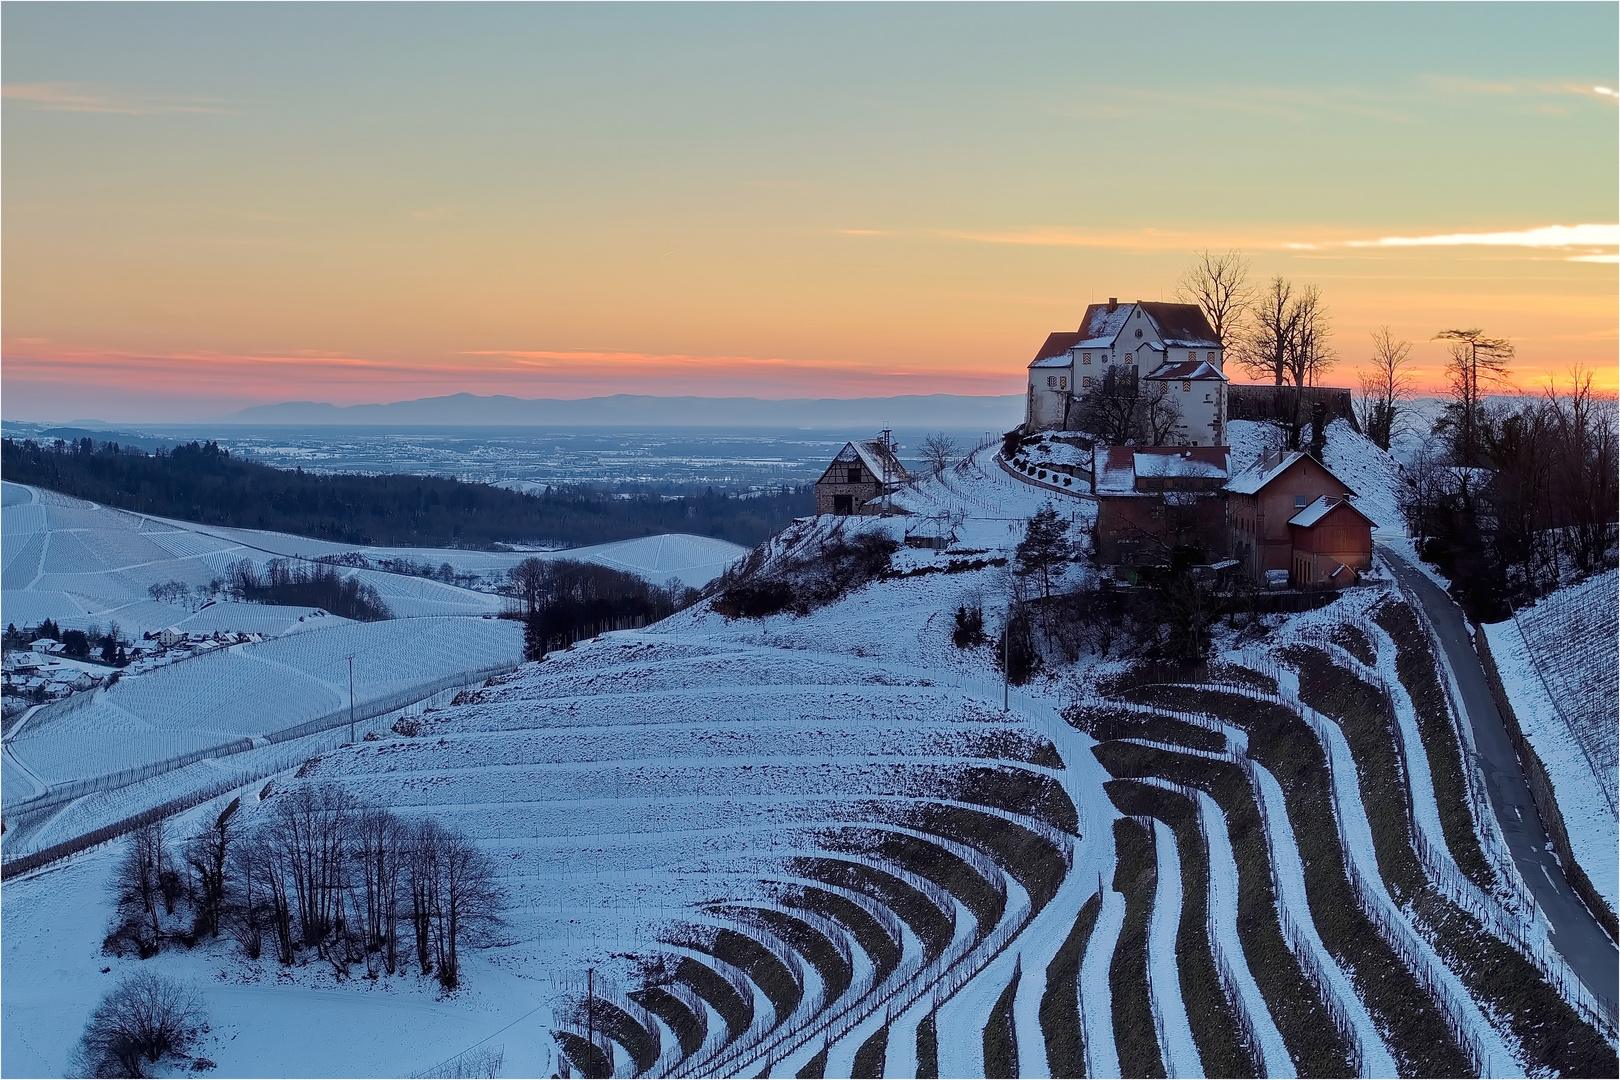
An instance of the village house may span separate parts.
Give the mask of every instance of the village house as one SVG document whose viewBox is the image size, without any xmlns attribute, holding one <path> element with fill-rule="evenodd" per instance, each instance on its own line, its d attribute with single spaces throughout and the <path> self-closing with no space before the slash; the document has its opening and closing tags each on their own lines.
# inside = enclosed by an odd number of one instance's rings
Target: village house
<svg viewBox="0 0 1620 1080">
<path fill-rule="evenodd" d="M 1106 304 L 1089 304 L 1077 332 L 1051 333 L 1030 364 L 1025 430 L 1071 430 L 1077 418 L 1079 399 L 1100 385 L 1108 370 L 1117 370 L 1161 388 L 1180 416 L 1167 444 L 1203 447 L 1225 445 L 1227 383 L 1223 348 L 1198 305 L 1139 301 L 1125 304 L 1112 297 Z"/>
<path fill-rule="evenodd" d="M 1229 450 L 1225 447 L 1114 447 L 1099 448 L 1094 491 L 1098 507 L 1093 548 L 1103 563 L 1119 566 L 1168 566 L 1177 552 L 1208 559 L 1225 551 L 1225 510 L 1222 490 L 1229 477 Z"/>
<path fill-rule="evenodd" d="M 1360 573 L 1371 568 L 1371 530 L 1376 524 L 1350 502 L 1356 493 L 1318 460 L 1306 452 L 1271 450 L 1226 485 L 1228 550 L 1254 580 L 1275 584 L 1288 583 L 1298 587 L 1343 586 L 1354 582 Z"/>
<path fill-rule="evenodd" d="M 885 432 L 881 438 L 846 443 L 815 485 L 816 513 L 844 515 L 882 512 L 884 495 L 891 495 L 910 478 L 895 454 L 895 449 Z"/>
</svg>

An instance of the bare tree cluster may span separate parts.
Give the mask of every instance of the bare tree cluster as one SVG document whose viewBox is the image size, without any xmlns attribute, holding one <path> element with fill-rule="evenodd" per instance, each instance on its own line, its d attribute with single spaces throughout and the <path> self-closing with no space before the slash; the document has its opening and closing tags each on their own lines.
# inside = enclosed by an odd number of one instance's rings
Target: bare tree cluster
<svg viewBox="0 0 1620 1080">
<path fill-rule="evenodd" d="M 1476 364 L 1471 340 L 1461 341 L 1452 401 L 1435 425 L 1442 442 L 1407 468 L 1403 506 L 1425 556 L 1448 570 L 1475 617 L 1485 621 L 1502 618 L 1510 607 L 1543 594 L 1571 578 L 1598 572 L 1614 564 L 1619 476 L 1617 469 L 1615 401 L 1594 395 L 1591 372 L 1576 369 L 1563 386 L 1549 386 L 1543 396 L 1487 405 L 1478 391 L 1486 376 L 1467 371 Z"/>
<path fill-rule="evenodd" d="M 1110 366 L 1089 390 L 1078 398 L 1077 427 L 1108 445 L 1164 445 L 1169 442 L 1182 418 L 1180 408 L 1167 382 L 1139 377 L 1135 366 Z"/>
<path fill-rule="evenodd" d="M 233 802 L 210 828 L 183 843 L 179 862 L 175 861 L 158 822 L 134 832 L 113 881 L 119 914 L 106 942 L 107 951 L 151 956 L 172 941 L 187 946 L 224 933 L 236 939 L 249 959 L 258 959 L 268 939 L 280 964 L 293 965 L 307 950 L 345 976 L 353 965 L 363 964 L 369 978 L 396 972 L 413 957 L 422 975 L 435 974 L 447 989 L 460 984 L 460 946 L 481 937 L 499 923 L 504 897 L 493 860 L 464 835 L 429 818 L 407 819 L 356 800 L 339 787 L 318 784 L 276 793 L 253 828 L 240 831 L 234 823 L 240 802 Z"/>
</svg>

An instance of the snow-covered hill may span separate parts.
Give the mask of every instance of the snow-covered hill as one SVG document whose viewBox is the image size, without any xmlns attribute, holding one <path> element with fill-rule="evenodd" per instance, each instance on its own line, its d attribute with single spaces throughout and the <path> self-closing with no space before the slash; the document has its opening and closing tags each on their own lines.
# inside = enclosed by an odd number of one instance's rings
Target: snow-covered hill
<svg viewBox="0 0 1620 1080">
<path fill-rule="evenodd" d="M 988 452 L 898 495 L 913 516 L 808 521 L 781 535 L 753 561 L 782 566 L 862 532 L 954 537 L 944 550 L 900 548 L 887 572 L 802 614 L 728 620 L 704 603 L 650 628 L 581 643 L 401 725 L 363 724 L 376 737 L 322 751 L 272 782 L 237 786 L 169 826 L 174 837 L 197 831 L 237 793 L 248 832 L 296 787 L 328 783 L 409 818 L 432 817 L 464 831 L 497 861 L 511 902 L 498 943 L 465 956 L 465 988 L 445 997 L 415 973 L 340 981 L 329 963 L 250 961 L 225 937 L 142 961 L 100 955 L 115 849 L 92 850 L 6 883 L 0 1016 L 7 1030 L 0 1070 L 58 1074 L 87 1013 L 110 980 L 146 964 L 199 986 L 213 1019 L 205 1052 L 222 1074 L 454 1074 L 448 1061 L 470 1050 L 501 1048 L 506 1075 L 549 1075 L 583 1049 L 586 984 L 614 1024 L 591 1032 L 622 1075 L 939 1075 L 1298 1074 L 1308 1071 L 1554 1073 L 1613 1062 L 1603 1038 L 1584 1027 L 1521 952 L 1537 945 L 1446 762 L 1450 720 L 1415 710 L 1394 640 L 1374 621 L 1395 596 L 1373 585 L 1302 616 L 1269 616 L 1219 628 L 1219 661 L 1197 686 L 1088 655 L 1010 691 L 996 678 L 991 645 L 957 648 L 950 639 L 958 606 L 982 606 L 991 634 L 1011 588 L 1006 567 L 1031 515 L 1050 500 L 1081 539 L 1092 518 L 1091 500 L 1037 489 L 1002 473 Z M 1091 574 L 1076 562 L 1064 578 L 1073 587 Z M 65 904 L 77 914 L 65 927 L 50 912 Z"/>
<path fill-rule="evenodd" d="M 118 623 L 124 632 L 136 635 L 172 626 L 195 635 L 221 630 L 278 634 L 298 628 L 309 608 L 217 603 L 198 611 L 194 605 L 153 601 L 149 588 L 176 580 L 197 593 L 242 558 L 262 568 L 274 558 L 361 555 L 374 565 L 393 559 L 436 568 L 447 563 L 458 573 L 476 575 L 489 587 L 502 582 L 511 566 L 528 557 L 579 559 L 635 573 L 659 585 L 674 577 L 690 587 L 703 587 L 746 550 L 721 540 L 681 534 L 648 537 L 558 552 L 484 552 L 449 549 L 355 547 L 273 532 L 216 528 L 111 509 L 41 489 L 4 482 L 0 487 L 0 524 L 4 537 L 4 569 L 0 584 L 0 619 L 27 628 L 50 618 L 66 629 Z M 497 613 L 505 606 L 501 597 L 428 578 L 366 569 L 344 569 L 375 588 L 397 618 Z"/>
</svg>

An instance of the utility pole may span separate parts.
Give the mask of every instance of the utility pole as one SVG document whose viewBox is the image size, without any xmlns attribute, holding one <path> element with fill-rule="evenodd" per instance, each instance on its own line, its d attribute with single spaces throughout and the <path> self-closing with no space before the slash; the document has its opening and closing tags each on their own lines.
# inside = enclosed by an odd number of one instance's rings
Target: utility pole
<svg viewBox="0 0 1620 1080">
<path fill-rule="evenodd" d="M 355 656 L 351 654 L 347 657 L 349 668 L 350 725 L 350 741 L 352 745 L 356 740 L 356 729 L 354 695 L 354 673 L 353 668 Z"/>
<path fill-rule="evenodd" d="M 1004 678 L 1004 689 L 1003 712 L 1009 711 L 1010 686 L 1010 643 L 1012 628 L 1013 609 L 1009 603 L 1004 631 L 1004 656 L 1003 660 Z"/>
<path fill-rule="evenodd" d="M 882 460 L 883 470 L 882 480 L 883 484 L 883 516 L 889 516 L 891 512 L 889 489 L 891 477 L 891 469 L 890 462 L 895 449 L 891 446 L 890 429 L 886 428 L 881 430 L 882 445 L 884 449 L 884 455 Z"/>
</svg>

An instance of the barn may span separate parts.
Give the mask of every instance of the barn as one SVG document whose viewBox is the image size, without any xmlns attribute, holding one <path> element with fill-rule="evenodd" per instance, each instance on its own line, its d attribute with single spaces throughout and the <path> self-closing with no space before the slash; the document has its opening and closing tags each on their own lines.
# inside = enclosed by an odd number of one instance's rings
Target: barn
<svg viewBox="0 0 1620 1080">
<path fill-rule="evenodd" d="M 842 515 L 879 512 L 881 496 L 891 494 L 910 477 L 895 455 L 895 447 L 885 438 L 847 442 L 815 484 L 816 513 Z"/>
</svg>

